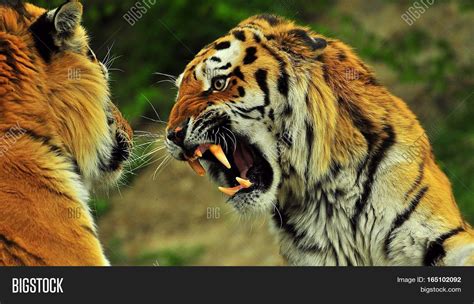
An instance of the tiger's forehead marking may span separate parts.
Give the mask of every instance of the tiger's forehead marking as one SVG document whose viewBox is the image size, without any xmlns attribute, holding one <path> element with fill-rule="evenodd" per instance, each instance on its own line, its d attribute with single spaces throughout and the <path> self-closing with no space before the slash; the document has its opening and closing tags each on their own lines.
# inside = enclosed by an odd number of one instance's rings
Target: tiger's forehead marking
<svg viewBox="0 0 474 304">
<path fill-rule="evenodd" d="M 190 68 L 185 72 L 189 78 L 191 72 L 195 80 L 202 81 L 204 91 L 210 87 L 212 78 L 218 76 L 230 74 L 232 69 L 239 65 L 245 55 L 245 47 L 243 47 L 243 41 L 232 36 L 228 35 L 209 47 L 206 51 L 205 49 L 202 54 L 198 54 L 195 59 L 190 64 Z M 242 34 L 238 34 L 240 38 L 242 38 Z"/>
</svg>

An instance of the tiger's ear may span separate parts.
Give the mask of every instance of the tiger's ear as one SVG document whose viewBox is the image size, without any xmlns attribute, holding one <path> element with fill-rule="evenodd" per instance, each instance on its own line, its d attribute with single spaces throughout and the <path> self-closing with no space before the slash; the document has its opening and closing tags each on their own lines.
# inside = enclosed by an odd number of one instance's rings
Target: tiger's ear
<svg viewBox="0 0 474 304">
<path fill-rule="evenodd" d="M 82 52 L 89 42 L 87 36 L 81 25 L 83 9 L 82 4 L 76 0 L 70 0 L 59 7 L 53 10 L 48 11 L 41 16 L 31 25 L 29 30 L 32 34 L 37 50 L 47 63 L 54 54 L 64 51 L 69 50 L 76 52 Z"/>
<path fill-rule="evenodd" d="M 48 13 L 52 14 L 52 18 L 57 35 L 62 36 L 68 36 L 74 33 L 76 29 L 80 26 L 82 19 L 83 8 L 81 3 L 75 0 L 66 3 L 61 6 L 55 10 Z"/>
<path fill-rule="evenodd" d="M 312 35 L 307 29 L 301 28 L 297 28 L 288 31 L 282 36 L 284 48 L 290 53 L 301 55 L 307 57 L 319 56 L 323 53 L 327 46 L 327 42 L 324 38 Z"/>
</svg>

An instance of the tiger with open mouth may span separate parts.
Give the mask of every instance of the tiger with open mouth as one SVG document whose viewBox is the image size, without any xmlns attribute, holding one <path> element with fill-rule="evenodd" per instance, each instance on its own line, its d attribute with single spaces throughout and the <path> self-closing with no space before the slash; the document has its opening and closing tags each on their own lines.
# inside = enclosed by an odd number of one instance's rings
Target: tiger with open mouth
<svg viewBox="0 0 474 304">
<path fill-rule="evenodd" d="M 452 194 L 450 182 L 435 162 L 431 147 L 424 131 L 417 119 L 404 102 L 378 83 L 372 72 L 349 47 L 340 41 L 324 37 L 292 22 L 273 15 L 259 15 L 245 20 L 227 34 L 200 51 L 177 80 L 178 96 L 169 118 L 166 144 L 170 154 L 179 160 L 187 161 L 200 176 L 207 173 L 221 185 L 219 189 L 230 197 L 229 202 L 242 214 L 269 212 L 273 214 L 273 225 L 279 237 L 281 253 L 291 265 L 474 265 L 474 231 L 463 219 Z"/>
</svg>

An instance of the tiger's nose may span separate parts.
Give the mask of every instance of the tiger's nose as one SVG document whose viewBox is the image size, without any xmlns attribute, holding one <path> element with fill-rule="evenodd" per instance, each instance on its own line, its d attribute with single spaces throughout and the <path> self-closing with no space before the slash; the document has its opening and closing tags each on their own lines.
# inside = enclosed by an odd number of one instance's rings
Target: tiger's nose
<svg viewBox="0 0 474 304">
<path fill-rule="evenodd" d="M 173 130 L 168 130 L 167 135 L 168 140 L 172 141 L 174 143 L 179 146 L 182 146 L 184 141 L 185 135 L 185 129 L 182 127 L 178 127 Z"/>
<path fill-rule="evenodd" d="M 172 128 L 169 128 L 166 135 L 168 140 L 179 146 L 183 148 L 186 135 L 188 127 L 188 125 L 190 122 L 190 118 L 187 119 L 176 126 Z"/>
</svg>

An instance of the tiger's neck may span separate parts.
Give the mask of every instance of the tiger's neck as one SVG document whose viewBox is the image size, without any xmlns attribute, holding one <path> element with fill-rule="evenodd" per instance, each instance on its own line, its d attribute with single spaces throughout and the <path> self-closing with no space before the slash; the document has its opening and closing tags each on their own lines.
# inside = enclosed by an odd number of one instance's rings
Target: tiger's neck
<svg viewBox="0 0 474 304">
<path fill-rule="evenodd" d="M 306 185 L 304 179 L 293 176 L 283 182 L 279 195 L 278 209 L 274 213 L 274 223 L 279 232 L 282 253 L 292 265 L 367 265 L 374 264 L 371 257 L 370 237 L 358 234 L 359 240 L 355 238 L 352 228 L 351 216 L 354 212 L 354 206 L 362 190 L 356 180 L 356 176 L 350 176 L 347 171 L 340 168 L 333 168 L 326 177 L 316 184 Z"/>
</svg>

